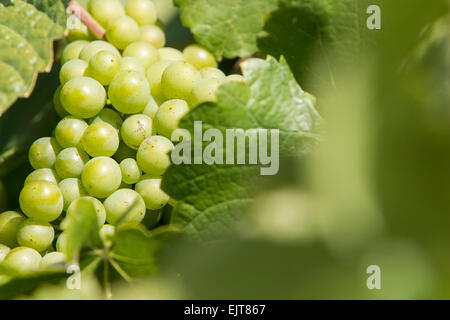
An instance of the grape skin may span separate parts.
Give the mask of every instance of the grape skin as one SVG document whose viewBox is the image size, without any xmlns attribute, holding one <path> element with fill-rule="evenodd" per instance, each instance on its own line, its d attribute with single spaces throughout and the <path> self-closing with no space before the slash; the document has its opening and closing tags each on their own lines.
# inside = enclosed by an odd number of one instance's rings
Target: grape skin
<svg viewBox="0 0 450 320">
<path fill-rule="evenodd" d="M 99 52 L 103 50 L 106 50 L 114 53 L 120 56 L 120 52 L 111 44 L 105 41 L 101 40 L 97 40 L 91 42 L 82 49 L 79 55 L 79 58 L 87 62 L 88 63 L 93 56 Z"/>
<path fill-rule="evenodd" d="M 232 75 L 230 75 L 226 77 L 226 81 L 229 82 L 233 82 L 244 83 L 246 82 L 244 77 L 240 75 L 234 74 Z"/>
<path fill-rule="evenodd" d="M 65 212 L 66 211 L 71 203 L 75 200 L 81 197 L 89 195 L 85 189 L 82 184 L 81 180 L 77 178 L 68 178 L 63 180 L 58 184 L 58 185 L 61 192 L 63 196 L 64 208 Z"/>
<path fill-rule="evenodd" d="M 96 116 L 103 108 L 106 102 L 106 92 L 103 86 L 97 81 L 89 77 L 78 77 L 67 82 L 62 88 L 60 95 L 60 100 L 61 104 L 66 111 L 73 115 L 84 119 Z"/>
<path fill-rule="evenodd" d="M 222 81 L 226 81 L 226 77 L 224 73 L 219 69 L 211 67 L 207 67 L 205 68 L 204 68 L 199 71 L 202 78 L 203 79 L 212 78 L 216 78 Z"/>
<path fill-rule="evenodd" d="M 57 173 L 62 179 L 71 178 L 77 178 L 80 176 L 85 164 L 85 163 L 89 161 L 89 157 L 83 149 L 79 147 L 71 147 L 63 150 L 59 153 L 57 159 L 55 163 L 55 169 Z"/>
<path fill-rule="evenodd" d="M 106 123 L 112 126 L 118 131 L 119 131 L 123 123 L 123 120 L 119 113 L 109 108 L 105 108 L 95 117 L 90 120 L 88 124 L 93 124 L 99 122 Z"/>
<path fill-rule="evenodd" d="M 75 147 L 79 145 L 84 132 L 89 125 L 82 119 L 72 116 L 68 116 L 61 120 L 57 125 L 55 131 L 55 137 L 60 146 L 63 148 Z"/>
<path fill-rule="evenodd" d="M 70 80 L 75 78 L 84 76 L 85 74 L 86 69 L 88 68 L 88 64 L 83 60 L 79 59 L 74 59 L 66 62 L 61 68 L 59 75 L 61 85 L 63 85 Z"/>
<path fill-rule="evenodd" d="M 61 60 L 61 64 L 64 65 L 67 61 L 75 59 L 78 59 L 80 56 L 80 52 L 91 42 L 84 40 L 78 40 L 68 44 L 64 49 L 62 53 Z"/>
<path fill-rule="evenodd" d="M 121 136 L 124 142 L 132 149 L 137 150 L 142 142 L 147 138 L 152 135 L 152 119 L 144 114 L 138 114 L 129 117 L 125 120 L 120 130 Z"/>
<path fill-rule="evenodd" d="M 65 254 L 61 252 L 50 252 L 45 255 L 42 259 L 40 263 L 39 268 L 41 270 L 61 270 L 65 268 L 65 263 L 66 261 Z"/>
<path fill-rule="evenodd" d="M 114 226 L 109 224 L 104 224 L 106 225 L 103 225 L 99 232 L 100 236 L 101 239 L 106 247 L 108 247 L 112 245 L 112 239 L 115 233 L 115 228 Z"/>
<path fill-rule="evenodd" d="M 130 71 L 120 71 L 113 79 L 110 84 L 108 92 L 112 105 L 120 112 L 127 114 L 133 114 L 141 112 L 146 106 L 150 99 L 150 88 L 147 80 L 141 73 Z"/>
<path fill-rule="evenodd" d="M 61 149 L 55 138 L 46 137 L 36 140 L 31 146 L 29 152 L 29 161 L 31 165 L 34 169 L 47 168 L 53 168 L 56 161 L 57 156 Z"/>
<path fill-rule="evenodd" d="M 136 191 L 129 189 L 120 189 L 113 193 L 105 200 L 104 204 L 106 211 L 106 219 L 109 224 L 116 225 L 122 217 L 124 223 L 128 225 L 138 225 L 143 219 L 145 215 L 146 210 L 144 201 L 140 195 Z M 123 218 L 124 213 L 128 214 Z"/>
<path fill-rule="evenodd" d="M 42 168 L 36 170 L 29 174 L 25 180 L 24 184 L 30 183 L 31 182 L 42 181 L 46 181 L 55 184 L 55 185 L 59 183 L 60 179 L 55 170 L 47 168 Z"/>
<path fill-rule="evenodd" d="M 0 243 L 0 263 L 2 262 L 8 253 L 9 253 L 10 249 L 9 247 Z"/>
<path fill-rule="evenodd" d="M 164 96 L 161 85 L 162 76 L 167 67 L 173 63 L 174 61 L 164 60 L 156 63 L 149 68 L 146 73 L 146 77 L 150 86 L 152 96 L 158 104 L 163 103 L 166 99 Z"/>
<path fill-rule="evenodd" d="M 179 99 L 188 100 L 191 93 L 200 76 L 198 70 L 193 66 L 187 62 L 183 61 L 179 61 L 174 63 L 167 67 L 163 73 L 161 80 L 162 91 L 165 97 L 169 99 Z"/>
<path fill-rule="evenodd" d="M 39 252 L 43 252 L 51 245 L 54 238 L 54 230 L 52 225 L 46 222 L 39 222 L 32 219 L 28 219 L 22 223 L 19 229 L 17 235 L 17 239 L 20 246 L 32 248 Z"/>
<path fill-rule="evenodd" d="M 198 45 L 190 45 L 184 49 L 183 54 L 187 62 L 188 62 L 200 70 L 200 69 L 208 67 L 217 67 L 217 62 L 213 55 L 209 51 L 203 47 Z"/>
<path fill-rule="evenodd" d="M 146 173 L 157 175 L 163 175 L 171 163 L 170 157 L 170 153 L 174 147 L 172 142 L 168 139 L 162 136 L 152 136 L 144 141 L 141 145 L 137 153 L 137 161 L 140 168 Z"/>
<path fill-rule="evenodd" d="M 125 6 L 125 10 L 127 15 L 134 19 L 139 25 L 154 24 L 157 20 L 157 11 L 155 6 L 152 1 L 148 0 L 128 0 Z"/>
<path fill-rule="evenodd" d="M 60 102 L 60 93 L 62 88 L 61 84 L 56 90 L 54 94 L 53 99 L 54 108 L 57 114 L 60 118 L 63 118 L 69 115 L 69 114 L 62 106 Z"/>
<path fill-rule="evenodd" d="M 102 199 L 107 197 L 119 188 L 122 180 L 120 166 L 113 159 L 106 157 L 98 157 L 90 160 L 85 166 L 82 173 L 81 178 L 84 187 L 91 196 Z"/>
<path fill-rule="evenodd" d="M 87 67 L 86 75 L 93 78 L 103 85 L 109 85 L 113 77 L 119 72 L 121 63 L 121 58 L 118 54 L 105 50 L 100 51 L 91 58 Z"/>
<path fill-rule="evenodd" d="M 183 61 L 186 59 L 185 58 L 182 52 L 174 48 L 173 48 L 165 47 L 167 48 L 162 48 L 158 49 L 160 56 L 160 61 L 169 61 L 173 62 L 178 61 Z"/>
<path fill-rule="evenodd" d="M 158 50 L 155 47 L 148 43 L 143 41 L 136 41 L 127 46 L 123 53 L 123 57 L 133 57 L 139 60 L 143 65 L 145 69 L 147 69 L 154 64 L 160 59 Z"/>
<path fill-rule="evenodd" d="M 108 26 L 106 33 L 106 37 L 111 44 L 112 44 L 117 48 L 121 50 L 125 49 L 128 45 L 138 40 L 139 38 L 139 27 L 135 20 L 127 16 L 122 16 L 111 21 Z"/>
<path fill-rule="evenodd" d="M 37 271 L 42 258 L 40 254 L 35 250 L 31 248 L 22 247 L 18 247 L 9 251 L 8 255 L 7 255 L 2 263 L 2 266 L 12 269 L 19 272 L 26 273 Z"/>
<path fill-rule="evenodd" d="M 168 202 L 170 198 L 161 188 L 161 184 L 162 178 L 159 176 L 153 176 L 148 174 L 143 176 L 137 184 L 136 183 L 135 189 L 143 198 L 145 202 L 146 208 L 149 210 L 157 210 L 163 208 Z"/>
<path fill-rule="evenodd" d="M 115 154 L 119 146 L 119 136 L 117 131 L 114 127 L 109 124 L 105 122 L 97 122 L 90 125 L 85 131 L 81 140 L 82 145 L 84 149 L 91 157 L 95 157 L 104 156 L 109 157 Z"/>
<path fill-rule="evenodd" d="M 164 47 L 166 40 L 165 35 L 162 29 L 156 25 L 145 25 L 140 27 L 140 39 L 141 41 L 145 41 L 154 46 L 154 47 L 158 49 Z"/>
<path fill-rule="evenodd" d="M 122 179 L 124 183 L 129 184 L 134 184 L 138 182 L 142 175 L 141 171 L 135 159 L 131 158 L 128 158 L 123 160 L 120 164 L 120 166 L 122 174 Z"/>
<path fill-rule="evenodd" d="M 154 119 L 155 116 L 159 108 L 159 107 L 154 98 L 152 96 L 149 101 L 149 102 L 145 108 L 142 113 L 146 115 L 152 119 Z M 155 132 L 155 128 L 153 128 L 154 133 Z"/>
<path fill-rule="evenodd" d="M 19 199 L 20 206 L 23 212 L 30 218 L 45 222 L 49 222 L 55 220 L 61 215 L 63 208 L 63 197 L 57 185 L 44 181 L 26 183 L 20 194 Z"/>
<path fill-rule="evenodd" d="M 58 236 L 56 243 L 56 250 L 59 252 L 66 254 L 67 244 L 67 233 L 63 232 Z"/>
<path fill-rule="evenodd" d="M 71 217 L 75 217 L 80 214 L 79 211 L 78 204 L 79 206 L 79 201 L 83 200 L 83 201 L 87 200 L 92 203 L 92 204 L 95 209 L 97 217 L 97 225 L 99 229 L 104 225 L 106 218 L 106 212 L 103 204 L 97 199 L 92 197 L 87 196 L 76 199 L 70 205 L 67 210 L 66 219 L 70 219 Z"/>
<path fill-rule="evenodd" d="M 174 130 L 177 129 L 181 118 L 189 112 L 189 107 L 187 103 L 183 100 L 177 99 L 173 99 L 175 100 L 170 100 L 161 105 L 157 112 L 155 116 L 155 123 L 156 129 L 158 134 L 165 136 L 167 138 L 171 139 L 171 136 Z"/>
<path fill-rule="evenodd" d="M 91 15 L 104 27 L 108 27 L 110 21 L 122 16 L 125 16 L 125 11 L 120 1 L 116 0 L 90 0 L 88 4 L 88 10 Z"/>
<path fill-rule="evenodd" d="M 194 88 L 191 94 L 191 99 L 190 99 L 192 107 L 195 107 L 203 103 L 208 102 L 215 102 L 217 99 L 216 93 L 218 88 L 223 82 L 223 81 L 217 78 L 207 78 L 200 81 Z"/>
<path fill-rule="evenodd" d="M 15 247 L 17 244 L 17 233 L 19 229 L 22 222 L 26 220 L 24 216 L 17 212 L 13 211 L 7 211 L 0 214 L 0 243 L 10 247 Z"/>
<path fill-rule="evenodd" d="M 136 58 L 132 57 L 123 57 L 121 62 L 120 71 L 132 71 L 142 73 L 146 72 L 145 71 L 144 65 Z"/>
</svg>

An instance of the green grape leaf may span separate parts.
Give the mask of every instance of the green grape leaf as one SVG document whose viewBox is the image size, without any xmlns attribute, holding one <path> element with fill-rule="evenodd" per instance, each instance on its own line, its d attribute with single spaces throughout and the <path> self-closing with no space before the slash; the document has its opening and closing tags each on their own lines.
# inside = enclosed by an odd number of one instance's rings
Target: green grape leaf
<svg viewBox="0 0 450 320">
<path fill-rule="evenodd" d="M 17 275 L 13 277 L 5 276 L 4 275 L 0 276 L 0 300 L 4 300 L 16 298 L 21 295 L 29 294 L 35 289 L 41 286 L 41 285 L 56 282 L 68 276 L 65 272 L 45 272 L 41 271 L 33 273 L 21 275 Z M 0 267 L 0 274 L 4 274 L 3 269 L 2 271 Z"/>
<path fill-rule="evenodd" d="M 276 8 L 277 0 L 225 0 L 221 1 L 213 0 L 175 0 L 175 4 L 180 7 L 180 16 L 183 23 L 186 27 L 190 28 L 197 42 L 209 49 L 217 58 L 224 56 L 227 58 L 242 57 L 249 57 L 257 51 L 256 40 L 256 35 L 263 29 L 264 15 Z"/>
<path fill-rule="evenodd" d="M 35 6 L 39 10 L 45 13 L 55 22 L 64 27 L 66 26 L 66 14 L 65 9 L 69 1 L 70 0 L 26 0 L 26 2 Z"/>
<path fill-rule="evenodd" d="M 373 42 L 374 38 L 380 31 L 376 30 L 369 30 L 365 24 L 369 16 L 366 12 L 367 8 L 375 1 L 363 0 L 344 0 L 340 1 L 328 0 L 323 1 L 307 0 L 302 1 L 294 0 L 281 0 L 278 9 L 272 12 L 268 17 L 263 30 L 260 34 L 257 41 L 259 50 L 262 54 L 269 54 L 275 57 L 285 56 L 298 81 L 310 85 L 306 90 L 313 91 L 317 88 L 311 88 L 313 79 L 317 85 L 333 83 L 333 76 L 337 64 L 344 59 L 350 61 L 360 56 L 363 50 L 368 48 Z M 318 75 L 313 70 L 315 61 L 320 61 L 328 70 L 328 77 L 317 79 Z"/>
<path fill-rule="evenodd" d="M 87 199 L 80 199 L 77 204 L 78 207 L 74 209 L 77 214 L 66 218 L 68 220 L 67 227 L 65 231 L 67 234 L 67 239 L 66 250 L 67 260 L 70 261 L 77 257 L 81 249 L 86 245 L 91 245 L 101 247 L 101 241 L 99 235 L 96 209 L 92 202 Z"/>
<path fill-rule="evenodd" d="M 53 61 L 53 40 L 62 37 L 64 29 L 61 25 L 57 24 L 45 13 L 39 10 L 35 7 L 23 1 L 18 0 L 7 6 L 0 4 L 0 65 L 4 71 L 0 76 L 0 117 L 18 97 L 28 97 L 33 89 L 39 72 L 49 71 Z M 44 2 L 39 2 L 42 9 L 46 8 Z M 50 15 L 52 11 L 48 11 Z"/>
<path fill-rule="evenodd" d="M 247 83 L 227 83 L 218 88 L 218 102 L 201 105 L 189 113 L 181 122 L 181 127 L 194 133 L 194 121 L 202 121 L 203 128 L 215 128 L 221 131 L 225 139 L 227 129 L 257 130 L 279 129 L 279 147 L 280 157 L 291 156 L 307 153 L 313 148 L 319 138 L 321 119 L 308 96 L 299 86 L 284 59 L 279 62 L 271 56 L 267 60 L 251 59 L 241 64 Z M 260 166 L 242 165 L 231 165 L 184 164 L 171 166 L 163 179 L 163 189 L 177 201 L 171 222 L 183 226 L 185 232 L 196 238 L 207 239 L 229 229 L 230 225 L 243 213 L 257 192 L 260 181 Z M 226 156 L 226 146 L 220 151 Z"/>
<path fill-rule="evenodd" d="M 151 231 L 135 228 L 118 229 L 113 239 L 112 251 L 111 258 L 112 256 L 111 265 L 126 279 L 140 277 L 153 274 L 158 271 L 156 255 L 167 240 L 180 232 L 178 228 L 170 225 L 166 225 L 155 229 Z"/>
</svg>

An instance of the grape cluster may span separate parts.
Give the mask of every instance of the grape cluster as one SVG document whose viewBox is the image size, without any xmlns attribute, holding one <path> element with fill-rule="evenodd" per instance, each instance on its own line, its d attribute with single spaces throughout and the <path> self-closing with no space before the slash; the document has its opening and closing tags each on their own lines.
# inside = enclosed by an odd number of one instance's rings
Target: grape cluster
<svg viewBox="0 0 450 320">
<path fill-rule="evenodd" d="M 145 215 L 152 215 L 150 228 L 158 223 L 160 211 L 169 201 L 169 197 L 161 188 L 162 176 L 170 164 L 170 152 L 174 146 L 170 139 L 180 120 L 188 111 L 202 103 L 216 100 L 216 88 L 226 81 L 245 81 L 240 75 L 227 76 L 217 68 L 217 61 L 211 53 L 199 45 L 190 45 L 182 52 L 173 48 L 165 48 L 165 34 L 157 23 L 156 8 L 150 0 L 129 0 L 124 7 L 119 0 L 89 0 L 88 11 L 106 30 L 106 41 L 93 39 L 86 27 L 69 30 L 68 43 L 62 54 L 61 83 L 54 96 L 54 106 L 61 119 L 51 137 L 40 138 L 33 143 L 29 151 L 29 161 L 34 170 L 26 179 L 19 198 L 22 213 L 11 211 L 0 214 L 0 264 L 21 271 L 49 269 L 64 265 L 67 235 L 64 231 L 70 218 L 80 213 L 78 204 L 81 198 L 91 202 L 96 210 L 100 236 L 106 243 L 114 233 L 115 224 L 120 220 L 128 225 L 142 224 Z"/>
</svg>

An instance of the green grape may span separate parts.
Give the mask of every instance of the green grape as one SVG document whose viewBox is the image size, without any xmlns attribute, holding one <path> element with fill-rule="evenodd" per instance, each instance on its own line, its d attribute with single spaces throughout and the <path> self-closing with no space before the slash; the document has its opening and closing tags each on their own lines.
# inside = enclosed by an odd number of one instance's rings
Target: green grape
<svg viewBox="0 0 450 320">
<path fill-rule="evenodd" d="M 110 224 L 115 225 L 121 220 L 128 225 L 137 225 L 141 222 L 145 215 L 146 210 L 144 201 L 140 195 L 135 191 L 131 189 L 119 189 L 108 197 L 104 202 L 104 204 L 106 211 L 106 221 Z"/>
<path fill-rule="evenodd" d="M 142 142 L 147 138 L 152 135 L 152 119 L 144 114 L 137 114 L 127 118 L 124 122 L 121 128 L 120 133 L 123 140 L 130 148 L 137 150 Z"/>
<path fill-rule="evenodd" d="M 63 85 L 70 80 L 76 78 L 84 76 L 88 65 L 84 60 L 78 59 L 75 59 L 68 61 L 62 66 L 59 74 L 59 78 L 61 83 L 61 85 Z"/>
<path fill-rule="evenodd" d="M 0 243 L 10 247 L 15 247 L 17 244 L 17 232 L 21 224 L 26 218 L 18 212 L 12 211 L 7 211 L 0 214 Z"/>
<path fill-rule="evenodd" d="M 223 82 L 223 81 L 217 78 L 207 78 L 198 82 L 194 88 L 191 94 L 191 99 L 190 99 L 192 107 L 195 107 L 203 103 L 208 102 L 215 102 L 217 99 L 216 93 L 218 88 Z"/>
<path fill-rule="evenodd" d="M 93 78 L 99 82 L 103 85 L 109 85 L 113 77 L 119 72 L 121 63 L 121 57 L 117 54 L 106 50 L 102 50 L 95 54 L 90 60 L 86 71 L 86 75 Z"/>
<path fill-rule="evenodd" d="M 128 147 L 122 140 L 119 145 L 119 147 L 117 151 L 114 155 L 113 158 L 119 163 L 125 159 L 130 158 L 136 158 L 136 150 L 134 150 L 129 147 Z"/>
<path fill-rule="evenodd" d="M 78 40 L 68 44 L 64 49 L 62 53 L 61 60 L 61 64 L 65 64 L 66 62 L 70 60 L 77 59 L 80 57 L 80 53 L 89 43 L 89 41 L 83 40 Z"/>
<path fill-rule="evenodd" d="M 29 150 L 29 161 L 31 165 L 34 169 L 47 168 L 52 168 L 56 161 L 57 156 L 61 149 L 55 138 L 44 137 L 37 140 L 32 144 Z"/>
<path fill-rule="evenodd" d="M 22 223 L 17 233 L 17 240 L 20 246 L 32 248 L 39 252 L 42 252 L 48 248 L 52 244 L 54 237 L 54 230 L 52 225 L 47 222 L 39 222 L 33 219 L 28 219 Z"/>
<path fill-rule="evenodd" d="M 208 67 L 217 67 L 217 62 L 215 58 L 208 50 L 203 47 L 199 45 L 190 45 L 184 49 L 183 54 L 187 62 L 188 62 L 194 66 L 199 70 Z"/>
<path fill-rule="evenodd" d="M 42 258 L 40 254 L 35 250 L 31 248 L 22 247 L 18 247 L 9 251 L 8 255 L 7 255 L 2 263 L 2 266 L 20 272 L 24 273 L 37 271 Z"/>
<path fill-rule="evenodd" d="M 148 82 L 143 74 L 131 71 L 121 71 L 112 79 L 108 92 L 112 105 L 120 112 L 127 114 L 133 114 L 141 112 L 146 106 L 150 98 L 150 88 Z"/>
<path fill-rule="evenodd" d="M 225 75 L 220 69 L 212 67 L 207 67 L 202 69 L 199 71 L 202 79 L 212 78 L 216 78 L 222 81 L 224 81 L 226 80 L 226 76 Z"/>
<path fill-rule="evenodd" d="M 64 253 L 60 252 L 50 252 L 45 255 L 42 259 L 40 263 L 39 268 L 41 270 L 62 270 L 65 268 L 66 258 Z"/>
<path fill-rule="evenodd" d="M 143 65 L 145 69 L 147 69 L 154 64 L 159 61 L 159 52 L 155 47 L 148 43 L 144 41 L 136 41 L 127 46 L 123 53 L 123 57 L 133 57 L 139 60 Z"/>
<path fill-rule="evenodd" d="M 156 48 L 160 48 L 164 47 L 166 40 L 164 31 L 158 26 L 156 25 L 145 25 L 141 27 L 140 28 L 140 39 L 141 41 L 145 41 L 150 44 L 154 46 Z"/>
<path fill-rule="evenodd" d="M 148 174 L 143 176 L 137 184 L 136 183 L 135 189 L 143 198 L 145 202 L 146 208 L 149 210 L 157 210 L 163 208 L 168 202 L 170 198 L 161 188 L 161 184 L 162 178 L 159 176 L 153 176 Z"/>
<path fill-rule="evenodd" d="M 60 100 L 60 93 L 62 88 L 61 84 L 56 90 L 54 94 L 53 99 L 54 108 L 57 114 L 60 118 L 63 118 L 69 115 L 69 114 L 62 106 Z"/>
<path fill-rule="evenodd" d="M 170 154 L 174 147 L 172 142 L 168 139 L 162 136 L 153 136 L 143 141 L 137 153 L 137 161 L 140 168 L 146 173 L 157 175 L 162 175 L 167 169 L 171 165 Z"/>
<path fill-rule="evenodd" d="M 78 77 L 67 82 L 62 88 L 60 95 L 60 101 L 64 109 L 72 115 L 82 118 L 90 118 L 95 116 L 104 108 L 106 101 L 106 92 L 104 87 L 97 81 L 89 77 Z"/>
<path fill-rule="evenodd" d="M 0 265 L 1 263 L 7 255 L 9 253 L 10 249 L 9 247 L 0 243 Z"/>
<path fill-rule="evenodd" d="M 100 123 L 106 123 L 110 125 L 116 129 L 118 131 L 119 131 L 123 123 L 123 121 L 121 115 L 117 112 L 116 111 L 109 108 L 104 108 L 96 117 L 92 118 L 89 122 L 89 124 Z"/>
<path fill-rule="evenodd" d="M 184 100 L 174 99 L 175 100 L 170 100 L 161 105 L 157 112 L 155 117 L 155 121 L 156 131 L 167 138 L 171 139 L 171 136 L 174 130 L 177 129 L 181 118 L 189 112 L 189 106 Z"/>
<path fill-rule="evenodd" d="M 77 16 L 73 15 L 69 18 L 72 20 L 68 20 L 67 27 L 67 34 L 66 39 L 70 42 L 79 41 L 84 40 L 85 41 L 94 39 L 94 37 L 90 31 L 87 27 Z"/>
<path fill-rule="evenodd" d="M 162 91 L 161 82 L 162 76 L 167 67 L 174 62 L 169 60 L 165 60 L 156 63 L 147 70 L 146 77 L 150 86 L 151 90 L 151 94 L 155 101 L 160 104 L 166 100 Z"/>
<path fill-rule="evenodd" d="M 79 147 L 71 147 L 63 150 L 59 153 L 57 159 L 55 163 L 55 169 L 57 173 L 62 179 L 71 178 L 76 178 L 80 177 L 80 176 L 85 164 L 89 161 L 89 157 L 83 149 Z"/>
<path fill-rule="evenodd" d="M 63 148 L 75 147 L 79 145 L 84 132 L 89 125 L 82 119 L 72 116 L 68 116 L 61 120 L 57 125 L 55 129 L 55 137 L 60 146 Z"/>
<path fill-rule="evenodd" d="M 178 61 L 180 62 L 175 62 L 167 67 L 163 73 L 161 80 L 161 85 L 162 91 L 165 97 L 169 99 L 181 99 L 185 100 L 189 99 L 190 94 L 195 86 L 199 79 L 199 73 L 197 69 L 193 66 L 187 62 L 183 61 Z"/>
<path fill-rule="evenodd" d="M 226 81 L 229 82 L 233 82 L 244 83 L 246 82 L 245 79 L 242 75 L 232 74 L 234 75 L 230 75 L 226 77 Z"/>
<path fill-rule="evenodd" d="M 66 254 L 67 248 L 67 233 L 63 232 L 58 236 L 56 243 L 56 250 L 59 252 Z"/>
<path fill-rule="evenodd" d="M 183 61 L 186 59 L 185 58 L 182 52 L 174 48 L 173 48 L 165 47 L 167 48 L 162 48 L 158 49 L 160 56 L 160 61 L 173 61 L 171 62 L 178 61 Z"/>
<path fill-rule="evenodd" d="M 118 148 L 119 144 L 119 136 L 117 131 L 114 127 L 107 123 L 103 122 L 97 122 L 90 125 L 85 131 L 82 138 L 81 142 L 84 149 L 90 156 L 95 157 L 104 156 L 109 157 L 115 154 Z"/>
<path fill-rule="evenodd" d="M 115 227 L 112 225 L 107 224 L 103 225 L 99 232 L 100 236 L 101 239 L 106 247 L 108 247 L 112 245 L 112 240 L 115 234 Z"/>
<path fill-rule="evenodd" d="M 19 199 L 20 206 L 22 210 L 29 218 L 44 222 L 49 222 L 55 220 L 61 215 L 63 208 L 63 197 L 57 185 L 45 181 L 29 182 L 25 185 L 20 194 Z"/>
<path fill-rule="evenodd" d="M 107 197 L 119 188 L 122 180 L 120 166 L 113 159 L 106 157 L 98 157 L 90 160 L 85 166 L 83 170 L 81 179 L 86 190 L 91 196 L 102 199 Z"/>
<path fill-rule="evenodd" d="M 90 0 L 88 4 L 88 10 L 91 15 L 104 27 L 108 27 L 109 22 L 117 18 L 125 15 L 125 11 L 120 1 L 118 0 Z"/>
<path fill-rule="evenodd" d="M 120 71 L 132 71 L 142 73 L 146 72 L 145 71 L 144 65 L 136 58 L 132 57 L 123 57 L 121 62 Z"/>
<path fill-rule="evenodd" d="M 153 2 L 149 0 L 128 0 L 125 7 L 126 14 L 132 18 L 140 25 L 155 24 L 157 20 L 157 11 L 155 6 Z"/>
<path fill-rule="evenodd" d="M 69 218 L 78 216 L 80 214 L 79 201 L 87 201 L 91 202 L 95 210 L 97 217 L 97 224 L 99 229 L 104 225 L 106 218 L 106 213 L 104 205 L 97 199 L 92 197 L 86 196 L 88 197 L 83 197 L 75 200 L 72 202 L 67 210 L 67 214 L 66 217 Z"/>
<path fill-rule="evenodd" d="M 79 59 L 81 59 L 87 62 L 88 63 L 92 57 L 98 53 L 99 52 L 105 50 L 120 55 L 120 52 L 111 44 L 105 41 L 101 40 L 96 40 L 91 42 L 82 49 L 79 55 Z"/>
<path fill-rule="evenodd" d="M 139 27 L 135 20 L 127 16 L 122 16 L 111 21 L 106 31 L 106 37 L 110 43 L 114 45 L 117 48 L 122 50 L 126 48 L 130 44 L 138 40 L 140 36 L 139 33 Z"/>
<path fill-rule="evenodd" d="M 134 184 L 138 182 L 141 177 L 142 174 L 140 169 L 135 159 L 129 158 L 123 160 L 120 164 L 121 171 L 122 175 L 122 179 L 124 183 L 129 184 Z"/>
<path fill-rule="evenodd" d="M 68 178 L 61 181 L 58 185 L 63 197 L 63 201 L 64 205 L 63 209 L 66 211 L 71 203 L 75 200 L 79 199 L 81 197 L 89 195 L 82 184 L 81 180 L 77 178 Z"/>
<path fill-rule="evenodd" d="M 25 180 L 24 184 L 30 183 L 31 182 L 42 181 L 46 181 L 52 183 L 56 185 L 59 183 L 60 179 L 55 170 L 47 168 L 42 168 L 36 170 L 29 174 Z"/>
<path fill-rule="evenodd" d="M 142 113 L 153 119 L 155 116 L 159 108 L 159 107 L 154 98 L 152 96 L 149 101 L 149 102 L 145 108 Z M 155 129 L 154 127 L 153 129 Z"/>
</svg>

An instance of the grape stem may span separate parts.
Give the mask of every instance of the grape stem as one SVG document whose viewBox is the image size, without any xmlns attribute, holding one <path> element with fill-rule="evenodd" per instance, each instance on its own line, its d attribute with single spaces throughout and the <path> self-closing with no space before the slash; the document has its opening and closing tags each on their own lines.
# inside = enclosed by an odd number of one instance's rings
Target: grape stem
<svg viewBox="0 0 450 320">
<path fill-rule="evenodd" d="M 73 0 L 68 3 L 68 10 L 73 14 L 79 18 L 81 22 L 83 22 L 93 35 L 99 39 L 103 39 L 105 35 L 106 32 L 104 28 L 80 5 L 76 0 Z"/>
</svg>

